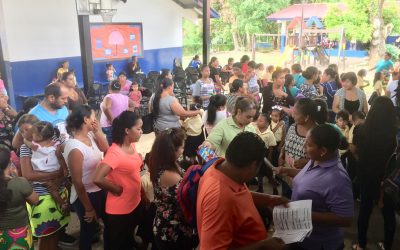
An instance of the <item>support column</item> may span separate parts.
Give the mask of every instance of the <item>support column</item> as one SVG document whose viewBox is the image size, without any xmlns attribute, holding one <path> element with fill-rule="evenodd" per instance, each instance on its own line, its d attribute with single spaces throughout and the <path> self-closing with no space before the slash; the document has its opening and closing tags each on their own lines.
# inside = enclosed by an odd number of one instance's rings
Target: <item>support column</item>
<svg viewBox="0 0 400 250">
<path fill-rule="evenodd" d="M 11 70 L 10 62 L 8 62 L 4 59 L 6 58 L 4 54 L 2 42 L 2 38 L 0 36 L 0 70 L 1 76 L 0 78 L 3 80 L 8 93 L 10 105 L 16 108 L 16 103 L 15 98 L 13 85 L 12 81 Z"/>
<path fill-rule="evenodd" d="M 0 65 L 1 79 L 3 80 L 8 93 L 9 99 L 9 104 L 16 109 L 16 97 L 14 92 L 14 88 L 12 79 L 11 66 L 10 58 L 7 43 L 7 36 L 4 13 L 5 13 L 4 1 L 0 1 Z"/>
<path fill-rule="evenodd" d="M 92 85 L 94 80 L 93 73 L 93 64 L 91 44 L 90 30 L 90 26 L 89 15 L 78 15 L 79 39 L 80 37 L 80 46 L 82 65 L 83 80 L 84 86 L 84 90 L 85 94 L 87 94 Z"/>
<path fill-rule="evenodd" d="M 210 48 L 211 44 L 210 35 L 210 0 L 203 0 L 203 64 L 207 64 L 209 62 L 210 54 Z"/>
<path fill-rule="evenodd" d="M 287 21 L 281 21 L 281 28 L 280 35 L 281 33 L 280 40 L 280 51 L 283 53 L 287 44 Z"/>
</svg>

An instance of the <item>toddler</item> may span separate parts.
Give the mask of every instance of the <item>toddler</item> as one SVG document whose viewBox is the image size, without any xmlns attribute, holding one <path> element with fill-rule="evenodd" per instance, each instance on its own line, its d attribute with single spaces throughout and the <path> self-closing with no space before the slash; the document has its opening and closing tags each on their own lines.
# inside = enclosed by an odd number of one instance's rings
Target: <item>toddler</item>
<svg viewBox="0 0 400 250">
<path fill-rule="evenodd" d="M 262 84 L 263 82 L 263 87 L 267 87 L 269 83 L 272 83 L 272 74 L 275 70 L 275 67 L 273 65 L 269 65 L 266 69 L 264 76 L 263 74 L 263 79 Z"/>
<path fill-rule="evenodd" d="M 255 130 L 256 130 L 257 135 L 259 135 L 265 143 L 268 150 L 265 155 L 270 157 L 272 148 L 276 146 L 277 144 L 274 135 L 268 128 L 270 124 L 270 120 L 268 114 L 264 113 L 260 114 L 256 122 Z M 273 180 L 273 176 L 270 168 L 264 164 L 260 168 L 258 176 L 258 187 L 257 192 L 262 192 L 264 191 L 263 186 L 263 177 L 266 176 L 269 180 L 269 181 L 273 186 L 273 193 L 276 194 L 278 193 L 275 181 Z"/>
<path fill-rule="evenodd" d="M 135 109 L 139 108 L 140 107 L 140 103 L 142 99 L 142 95 L 140 89 L 139 91 L 139 86 L 137 82 L 132 82 L 132 84 L 130 88 L 129 96 L 132 101 L 133 101 L 135 105 Z"/>
<path fill-rule="evenodd" d="M 272 109 L 270 117 L 271 117 L 271 121 L 269 127 L 269 131 L 271 131 L 274 135 L 276 142 L 276 146 L 273 147 L 271 151 L 271 155 L 272 163 L 274 166 L 278 166 L 278 161 L 281 150 L 283 147 L 285 143 L 286 132 L 285 127 L 285 123 L 283 120 L 283 111 L 281 107 L 279 106 L 273 106 Z"/>
<path fill-rule="evenodd" d="M 55 142 L 52 138 L 60 137 L 60 133 L 57 128 L 54 128 L 51 123 L 42 121 L 41 121 L 34 124 L 32 130 L 33 141 L 31 142 L 24 140 L 24 142 L 32 151 L 31 163 L 34 171 L 48 172 L 55 172 L 60 171 L 61 165 L 65 171 L 66 169 L 66 164 L 59 151 L 59 143 Z M 56 203 L 58 203 L 61 209 L 61 212 L 64 214 L 68 213 L 69 209 L 68 201 L 62 198 L 58 189 L 54 190 L 49 189 L 48 191 Z M 35 182 L 33 183 L 35 186 L 35 183 L 43 185 L 47 188 L 49 183 Z M 54 180 L 56 184 L 60 184 L 60 179 Z"/>
<path fill-rule="evenodd" d="M 349 125 L 348 127 L 349 121 L 349 114 L 346 110 L 342 110 L 338 112 L 336 116 L 336 127 L 340 130 L 342 134 L 346 139 L 347 141 L 349 138 Z"/>
<path fill-rule="evenodd" d="M 106 73 L 107 79 L 110 83 L 111 81 L 116 79 L 116 71 L 112 64 L 106 64 Z"/>
<path fill-rule="evenodd" d="M 265 70 L 265 68 L 264 64 L 260 63 L 255 67 L 257 67 L 256 71 L 257 79 L 258 81 L 262 81 Z"/>
</svg>

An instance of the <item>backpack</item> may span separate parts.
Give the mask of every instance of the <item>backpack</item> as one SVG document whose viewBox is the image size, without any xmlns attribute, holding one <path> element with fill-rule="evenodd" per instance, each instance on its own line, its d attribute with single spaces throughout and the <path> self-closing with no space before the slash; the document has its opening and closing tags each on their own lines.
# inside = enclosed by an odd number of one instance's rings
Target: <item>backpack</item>
<svg viewBox="0 0 400 250">
<path fill-rule="evenodd" d="M 399 210 L 400 208 L 400 157 L 397 157 L 397 153 L 393 153 L 389 159 L 385 167 L 385 176 L 382 185 L 382 190 L 384 194 L 391 198 L 391 199 L 394 203 L 397 210 Z"/>
<path fill-rule="evenodd" d="M 224 160 L 223 158 L 217 157 L 210 160 L 203 165 L 194 165 L 188 168 L 177 190 L 177 196 L 178 202 L 180 206 L 184 217 L 187 223 L 192 227 L 194 231 L 197 231 L 196 214 L 196 210 L 197 192 L 199 184 L 201 178 L 210 166 L 212 166 L 215 162 Z"/>
</svg>

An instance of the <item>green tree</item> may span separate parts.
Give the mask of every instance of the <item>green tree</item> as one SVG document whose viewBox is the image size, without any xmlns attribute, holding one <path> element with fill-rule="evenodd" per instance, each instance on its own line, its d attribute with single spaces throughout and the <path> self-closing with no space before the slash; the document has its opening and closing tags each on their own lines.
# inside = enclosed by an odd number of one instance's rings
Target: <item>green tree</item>
<svg viewBox="0 0 400 250">
<path fill-rule="evenodd" d="M 185 19 L 183 19 L 183 46 L 184 50 L 183 53 L 192 55 L 193 54 L 199 54 L 200 51 L 201 53 L 202 43 L 202 26 L 200 25 L 196 25 L 192 22 Z"/>
<path fill-rule="evenodd" d="M 389 2 L 384 6 L 385 0 L 346 0 L 347 7 L 347 11 L 342 12 L 337 7 L 332 7 L 325 18 L 325 25 L 329 28 L 345 27 L 346 38 L 350 40 L 357 40 L 365 43 L 370 41 L 370 64 L 374 65 L 379 58 L 383 55 L 386 49 L 385 46 L 385 41 L 387 37 L 392 31 L 399 32 L 400 28 L 399 14 L 400 14 L 398 7 L 394 5 L 394 2 Z"/>
<path fill-rule="evenodd" d="M 278 28 L 275 22 L 273 22 L 266 20 L 266 16 L 286 7 L 290 4 L 290 0 L 277 0 L 273 1 L 257 0 L 227 0 L 228 3 L 235 17 L 237 28 L 237 30 L 232 31 L 238 33 L 237 36 L 242 38 L 246 43 L 242 45 L 247 45 L 247 48 L 251 43 L 251 35 L 255 33 L 277 33 Z"/>
</svg>

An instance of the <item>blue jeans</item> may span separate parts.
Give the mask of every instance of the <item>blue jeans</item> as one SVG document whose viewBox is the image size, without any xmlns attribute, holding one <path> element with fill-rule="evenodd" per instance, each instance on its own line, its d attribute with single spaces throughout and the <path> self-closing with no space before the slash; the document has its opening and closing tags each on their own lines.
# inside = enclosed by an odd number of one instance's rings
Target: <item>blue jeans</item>
<svg viewBox="0 0 400 250">
<path fill-rule="evenodd" d="M 79 198 L 72 204 L 79 218 L 80 224 L 80 235 L 79 250 L 91 250 L 92 241 L 96 233 L 97 222 L 93 220 L 90 224 L 84 220 L 85 213 L 85 209 Z M 87 194 L 92 205 L 96 212 L 97 218 L 101 218 L 104 220 L 106 194 L 106 192 L 102 190 L 92 193 L 87 193 Z"/>
<path fill-rule="evenodd" d="M 112 143 L 112 132 L 113 128 L 112 126 L 110 127 L 102 127 L 102 130 L 105 135 L 109 145 L 113 144 Z"/>
</svg>

